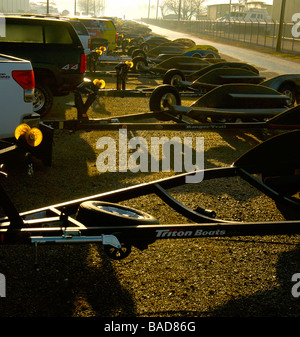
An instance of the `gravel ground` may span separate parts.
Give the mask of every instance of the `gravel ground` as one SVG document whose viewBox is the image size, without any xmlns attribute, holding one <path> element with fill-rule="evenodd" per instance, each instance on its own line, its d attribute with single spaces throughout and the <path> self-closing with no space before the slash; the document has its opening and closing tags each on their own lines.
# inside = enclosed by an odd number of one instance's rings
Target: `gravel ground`
<svg viewBox="0 0 300 337">
<path fill-rule="evenodd" d="M 6 276 L 6 298 L 0 298 L 0 317 L 220 317 L 269 316 L 298 317 L 300 312 L 299 300 L 291 295 L 292 275 L 300 271 L 299 241 L 297 236 L 276 235 L 227 238 L 225 237 L 173 240 L 158 240 L 143 251 L 134 248 L 131 254 L 125 259 L 120 261 L 110 260 L 105 254 L 101 245 L 92 244 L 72 245 L 38 246 L 39 271 L 34 269 L 35 251 L 33 246 L 3 245 L 0 250 L 0 272 Z M 175 172 L 139 173 L 99 173 L 96 167 L 96 159 L 100 152 L 96 148 L 97 139 L 104 136 L 118 137 L 118 131 L 82 131 L 72 132 L 59 130 L 54 133 L 53 166 L 47 169 L 38 160 L 34 161 L 35 174 L 32 178 L 28 177 L 21 162 L 10 168 L 9 176 L 4 183 L 19 210 L 24 211 L 98 193 L 170 176 Z M 273 202 L 238 178 L 229 178 L 203 182 L 197 185 L 191 184 L 171 191 L 172 195 L 192 209 L 199 205 L 215 210 L 218 217 L 226 219 L 252 221 L 278 220 L 284 218 Z M 194 131 L 173 132 L 169 131 L 136 131 L 128 136 L 138 135 L 150 140 L 150 136 L 181 136 L 203 136 L 205 149 L 205 168 L 228 166 L 243 153 L 271 135 L 267 133 L 244 131 Z M 106 98 L 99 99 L 89 112 L 91 116 L 106 117 L 120 114 L 149 111 L 147 98 Z M 161 223 L 186 223 L 186 219 L 174 212 L 159 199 L 146 196 L 132 199 L 124 204 L 143 210 L 157 217 Z M 74 100 L 71 96 L 56 98 L 53 109 L 47 118 L 71 118 L 76 115 L 74 109 L 64 104 Z M 156 86 L 161 81 L 131 79 L 128 83 L 128 88 L 141 84 Z M 114 79 L 105 78 L 108 87 L 114 87 Z M 275 75 L 260 69 L 267 77 Z"/>
</svg>

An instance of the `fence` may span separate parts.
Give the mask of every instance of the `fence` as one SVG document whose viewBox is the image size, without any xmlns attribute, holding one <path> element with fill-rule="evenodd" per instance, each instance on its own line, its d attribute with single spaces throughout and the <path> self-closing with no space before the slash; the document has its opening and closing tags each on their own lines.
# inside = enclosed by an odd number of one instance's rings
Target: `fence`
<svg viewBox="0 0 300 337">
<path fill-rule="evenodd" d="M 274 21 L 272 22 L 260 22 L 230 21 L 232 22 L 224 21 L 203 20 L 195 21 L 185 21 L 157 19 L 142 19 L 144 22 L 164 28 L 192 34 L 196 34 L 202 36 L 224 39 L 268 48 L 276 49 L 279 30 L 279 23 Z M 300 39 L 294 36 L 292 30 L 296 23 L 284 23 L 283 28 L 283 34 L 282 38 L 281 51 L 289 53 L 300 54 Z"/>
</svg>

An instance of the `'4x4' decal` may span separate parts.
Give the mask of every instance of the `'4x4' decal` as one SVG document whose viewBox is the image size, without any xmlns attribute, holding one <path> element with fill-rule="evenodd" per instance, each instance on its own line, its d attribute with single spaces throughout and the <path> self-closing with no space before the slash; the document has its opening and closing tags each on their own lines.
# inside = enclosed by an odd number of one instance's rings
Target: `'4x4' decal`
<svg viewBox="0 0 300 337">
<path fill-rule="evenodd" d="M 78 64 L 72 65 L 74 64 L 68 64 L 64 66 L 60 69 L 67 70 L 78 70 L 79 66 Z"/>
</svg>

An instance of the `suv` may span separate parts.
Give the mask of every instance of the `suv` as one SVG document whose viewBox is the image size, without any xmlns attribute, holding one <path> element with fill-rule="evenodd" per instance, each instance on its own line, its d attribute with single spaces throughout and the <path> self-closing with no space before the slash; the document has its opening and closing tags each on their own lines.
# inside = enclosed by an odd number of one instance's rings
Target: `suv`
<svg viewBox="0 0 300 337">
<path fill-rule="evenodd" d="M 91 39 L 89 33 L 85 26 L 78 20 L 74 19 L 70 19 L 69 21 L 72 25 L 76 31 L 79 37 L 84 48 L 84 51 L 86 55 L 90 55 Z"/>
<path fill-rule="evenodd" d="M 39 18 L 10 15 L 5 17 L 6 27 L 6 33 L 4 37 L 0 37 L 0 52 L 31 61 L 33 67 L 35 79 L 35 93 L 33 105 L 33 111 L 38 113 L 42 116 L 49 112 L 53 103 L 53 96 L 67 95 L 77 87 L 83 80 L 86 67 L 86 55 L 78 35 L 72 25 L 66 20 Z"/>
</svg>

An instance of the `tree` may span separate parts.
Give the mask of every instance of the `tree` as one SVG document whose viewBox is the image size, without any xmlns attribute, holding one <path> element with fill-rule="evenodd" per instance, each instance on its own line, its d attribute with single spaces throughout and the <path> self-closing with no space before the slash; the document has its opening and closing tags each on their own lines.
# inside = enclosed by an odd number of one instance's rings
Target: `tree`
<svg viewBox="0 0 300 337">
<path fill-rule="evenodd" d="M 104 7 L 103 1 L 101 0 L 77 0 L 77 7 L 78 7 L 80 11 L 82 11 L 84 15 L 92 15 L 96 16 L 101 12 L 103 11 Z"/>
<path fill-rule="evenodd" d="M 164 0 L 162 4 L 160 6 L 161 12 L 163 16 L 167 14 L 168 13 L 177 15 L 177 17 L 183 20 L 190 20 L 194 16 L 196 17 L 200 15 L 203 9 L 202 6 L 205 0 Z M 179 17 L 179 13 L 180 11 L 180 15 Z"/>
</svg>

